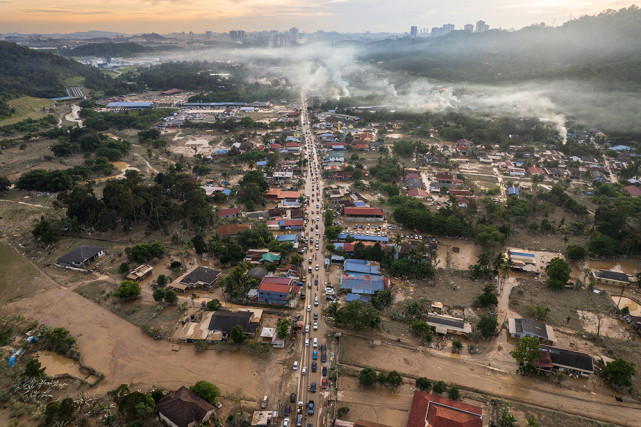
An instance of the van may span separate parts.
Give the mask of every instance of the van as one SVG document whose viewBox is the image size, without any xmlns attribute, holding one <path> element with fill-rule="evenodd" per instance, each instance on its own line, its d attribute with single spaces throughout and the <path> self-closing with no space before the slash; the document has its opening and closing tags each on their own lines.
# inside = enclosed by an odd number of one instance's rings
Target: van
<svg viewBox="0 0 641 427">
<path fill-rule="evenodd" d="M 264 396 L 260 404 L 261 409 L 265 409 L 267 407 L 268 399 L 268 395 L 264 395 Z"/>
</svg>

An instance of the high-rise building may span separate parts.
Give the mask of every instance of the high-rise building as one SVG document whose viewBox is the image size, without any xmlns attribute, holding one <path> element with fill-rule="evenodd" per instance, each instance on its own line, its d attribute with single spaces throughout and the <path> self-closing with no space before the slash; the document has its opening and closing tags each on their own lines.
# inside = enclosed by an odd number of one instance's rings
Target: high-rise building
<svg viewBox="0 0 641 427">
<path fill-rule="evenodd" d="M 194 40 L 194 35 L 193 31 L 190 31 L 189 34 L 189 40 L 192 41 Z"/>
<path fill-rule="evenodd" d="M 411 38 L 416 38 L 418 35 L 418 30 L 417 26 L 411 26 L 410 35 Z"/>
<path fill-rule="evenodd" d="M 464 31 L 469 32 L 471 32 L 470 33 L 474 31 L 474 25 L 470 24 L 466 24 L 464 27 Z"/>
<path fill-rule="evenodd" d="M 295 27 L 293 27 L 289 29 L 289 33 L 291 40 L 292 43 L 297 43 L 299 39 L 299 29 Z"/>
<path fill-rule="evenodd" d="M 212 39 L 212 35 L 213 35 L 212 31 L 207 31 L 206 30 L 205 35 L 206 40 L 210 40 Z"/>
<path fill-rule="evenodd" d="M 233 30 L 229 32 L 230 38 L 231 41 L 236 42 L 243 42 L 246 38 L 246 32 L 243 30 Z"/>
<path fill-rule="evenodd" d="M 437 37 L 442 35 L 442 28 L 438 27 L 433 27 L 431 30 L 431 37 Z"/>
<path fill-rule="evenodd" d="M 455 25 L 453 24 L 444 24 L 442 28 L 442 35 L 448 34 L 453 31 L 454 31 L 455 27 Z"/>
<path fill-rule="evenodd" d="M 489 30 L 489 25 L 488 25 L 484 22 L 486 21 L 480 20 L 476 22 L 476 27 L 475 32 L 480 33 L 484 32 Z"/>
</svg>

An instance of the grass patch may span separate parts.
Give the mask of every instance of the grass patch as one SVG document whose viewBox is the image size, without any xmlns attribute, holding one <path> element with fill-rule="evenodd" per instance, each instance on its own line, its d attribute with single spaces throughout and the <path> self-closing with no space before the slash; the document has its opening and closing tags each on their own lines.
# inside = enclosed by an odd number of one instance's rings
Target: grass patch
<svg viewBox="0 0 641 427">
<path fill-rule="evenodd" d="M 66 88 L 74 86 L 80 87 L 84 86 L 85 81 L 85 77 L 79 76 L 75 76 L 73 77 L 69 77 L 64 79 L 64 84 Z"/>
<path fill-rule="evenodd" d="M 164 338 L 168 337 L 172 332 L 177 321 L 182 317 L 176 306 L 168 306 L 162 307 L 155 305 L 150 305 L 137 301 L 109 305 L 108 308 L 117 315 L 127 321 L 141 328 L 154 328 L 160 332 Z"/>
<path fill-rule="evenodd" d="M 6 303 L 23 297 L 32 295 L 38 290 L 45 288 L 49 288 L 52 284 L 51 280 L 20 254 L 13 249 L 6 241 L 0 240 L 0 281 L 0 300 Z"/>
<path fill-rule="evenodd" d="M 8 104 L 16 109 L 14 116 L 0 121 L 0 126 L 8 125 L 16 123 L 27 118 L 37 119 L 47 116 L 47 107 L 51 106 L 55 103 L 50 100 L 42 98 L 38 98 L 26 96 L 27 97 L 22 97 L 8 101 Z"/>
</svg>

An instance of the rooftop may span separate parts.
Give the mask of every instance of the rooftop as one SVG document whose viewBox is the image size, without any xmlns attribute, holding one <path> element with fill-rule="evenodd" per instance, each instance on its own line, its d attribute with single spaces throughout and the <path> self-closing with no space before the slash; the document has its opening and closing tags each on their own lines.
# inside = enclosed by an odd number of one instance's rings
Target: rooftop
<svg viewBox="0 0 641 427">
<path fill-rule="evenodd" d="M 415 389 L 407 427 L 482 427 L 483 423 L 482 418 L 482 409 L 479 407 L 422 392 Z"/>
</svg>

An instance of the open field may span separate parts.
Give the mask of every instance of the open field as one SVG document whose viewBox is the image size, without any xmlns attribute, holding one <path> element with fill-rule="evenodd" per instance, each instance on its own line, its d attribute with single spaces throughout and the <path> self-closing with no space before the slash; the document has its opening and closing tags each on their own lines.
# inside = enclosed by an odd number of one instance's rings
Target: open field
<svg viewBox="0 0 641 427">
<path fill-rule="evenodd" d="M 0 267 L 0 299 L 5 303 L 33 295 L 37 291 L 51 288 L 55 286 L 46 276 L 44 273 L 14 250 L 5 240 L 0 240 Z"/>
<path fill-rule="evenodd" d="M 48 99 L 25 96 L 8 101 L 9 105 L 16 109 L 14 116 L 0 121 L 0 126 L 16 123 L 27 118 L 38 119 L 47 115 L 46 107 L 52 106 L 54 102 Z"/>
<path fill-rule="evenodd" d="M 85 81 L 85 77 L 79 76 L 75 76 L 77 77 L 69 77 L 64 79 L 64 84 L 67 88 L 70 87 L 74 86 L 81 87 L 84 85 Z"/>
</svg>

